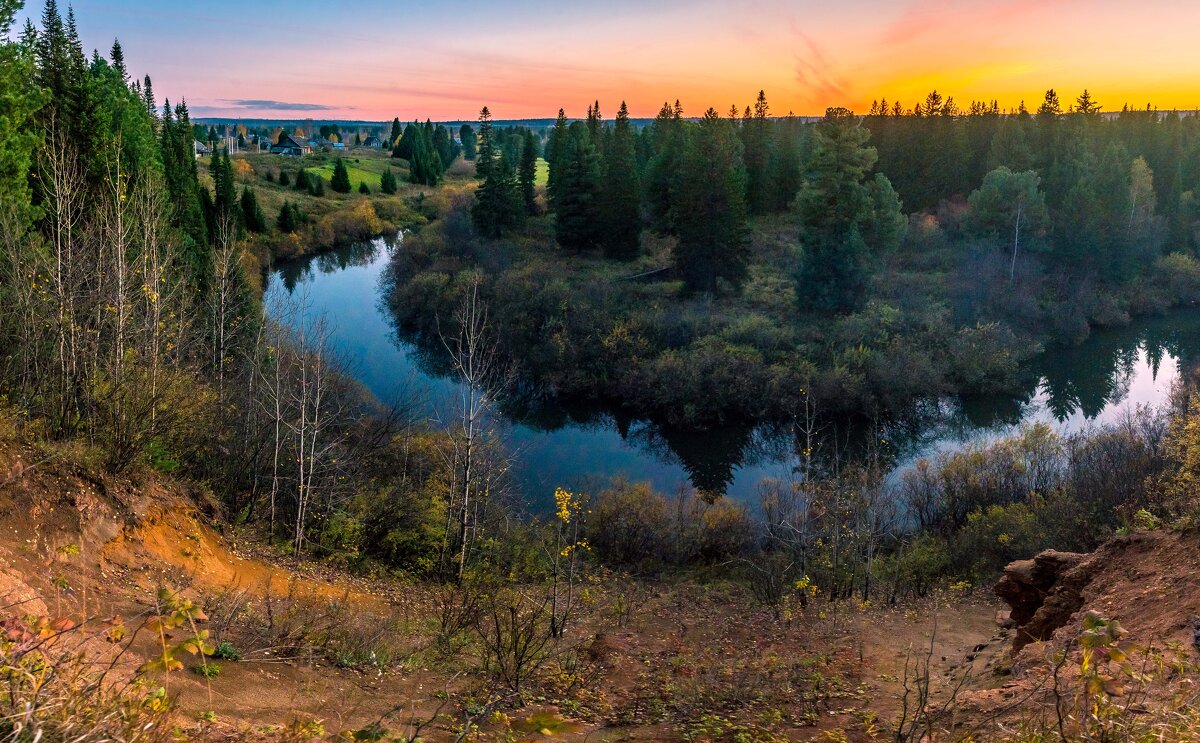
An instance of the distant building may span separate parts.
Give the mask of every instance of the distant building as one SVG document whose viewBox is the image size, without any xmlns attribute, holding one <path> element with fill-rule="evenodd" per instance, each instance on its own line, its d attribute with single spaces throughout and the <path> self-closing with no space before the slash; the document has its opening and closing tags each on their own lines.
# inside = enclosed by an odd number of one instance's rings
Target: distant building
<svg viewBox="0 0 1200 743">
<path fill-rule="evenodd" d="M 211 151 L 209 147 L 203 143 L 197 140 L 194 144 L 195 157 L 198 158 L 211 155 Z"/>
<path fill-rule="evenodd" d="M 271 153 L 298 157 L 312 153 L 312 147 L 307 141 L 284 134 L 280 138 L 279 142 L 271 147 Z"/>
<path fill-rule="evenodd" d="M 380 138 L 376 136 L 371 136 L 366 139 L 361 146 L 368 148 L 380 149 L 383 146 Z"/>
</svg>

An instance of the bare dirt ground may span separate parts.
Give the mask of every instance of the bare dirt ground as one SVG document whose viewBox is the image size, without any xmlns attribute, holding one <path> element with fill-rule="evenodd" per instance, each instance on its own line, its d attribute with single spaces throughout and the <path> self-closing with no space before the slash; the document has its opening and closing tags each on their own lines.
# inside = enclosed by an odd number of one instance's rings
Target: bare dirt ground
<svg viewBox="0 0 1200 743">
<path fill-rule="evenodd" d="M 345 575 L 320 566 L 295 564 L 217 531 L 186 492 L 154 482 L 106 481 L 75 469 L 38 462 L 36 453 L 10 445 L 0 455 L 0 531 L 0 603 L 6 613 L 101 618 L 120 616 L 129 626 L 155 610 L 158 588 L 170 585 L 203 608 L 206 629 L 240 649 L 240 661 L 210 660 L 221 672 L 209 680 L 194 671 L 194 663 L 158 679 L 174 698 L 181 731 L 201 740 L 267 740 L 295 722 L 317 721 L 289 739 L 330 738 L 381 722 L 394 736 L 420 733 L 424 740 L 456 739 L 469 717 L 477 740 L 870 740 L 885 736 L 902 708 L 907 665 L 911 690 L 915 663 L 928 659 L 934 700 L 946 698 L 970 669 L 970 689 L 998 687 L 1005 681 L 988 666 L 1005 644 L 996 627 L 997 602 L 968 596 L 893 608 L 815 602 L 788 621 L 775 620 L 735 584 L 695 582 L 640 582 L 599 573 L 585 584 L 579 614 L 566 638 L 553 648 L 524 707 L 506 703 L 480 708 L 492 699 L 469 640 L 448 652 L 433 650 L 439 600 L 433 588 Z M 161 649 L 155 635 L 135 633 L 121 667 L 128 674 Z M 348 641 L 362 634 L 392 655 L 380 668 L 343 660 L 358 650 Z"/>
</svg>

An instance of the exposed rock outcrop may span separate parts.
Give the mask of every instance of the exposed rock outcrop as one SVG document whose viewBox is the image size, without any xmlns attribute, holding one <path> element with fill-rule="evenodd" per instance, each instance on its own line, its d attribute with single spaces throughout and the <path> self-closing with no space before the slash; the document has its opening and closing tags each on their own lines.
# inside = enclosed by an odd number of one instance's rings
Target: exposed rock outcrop
<svg viewBox="0 0 1200 743">
<path fill-rule="evenodd" d="M 1056 630 L 1066 624 L 1083 603 L 1082 590 L 1090 580 L 1094 571 L 1085 568 L 1089 561 L 1087 555 L 1047 550 L 1028 560 L 1015 561 L 1006 567 L 1002 578 L 994 589 L 996 594 L 1011 607 L 1010 620 L 1015 629 L 1013 647 L 1016 652 L 1029 643 L 1046 639 Z"/>
</svg>

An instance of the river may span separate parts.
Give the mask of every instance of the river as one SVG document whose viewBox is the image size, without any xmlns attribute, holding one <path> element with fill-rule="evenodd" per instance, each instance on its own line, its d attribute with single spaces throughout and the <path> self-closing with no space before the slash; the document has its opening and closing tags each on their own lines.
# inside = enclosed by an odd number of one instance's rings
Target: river
<svg viewBox="0 0 1200 743">
<path fill-rule="evenodd" d="M 1139 405 L 1159 405 L 1168 395 L 1184 361 L 1190 364 L 1200 357 L 1200 308 L 1135 321 L 1128 327 L 1097 332 L 1078 348 L 1050 350 L 1032 362 L 1026 393 L 1016 397 L 945 399 L 931 404 L 919 423 L 898 424 L 885 435 L 899 465 L 971 442 L 1001 437 L 1033 422 L 1045 422 L 1061 432 L 1074 432 L 1113 421 Z M 518 452 L 516 477 L 529 497 L 548 496 L 556 486 L 585 490 L 619 476 L 638 482 L 647 481 L 666 493 L 687 485 L 723 490 L 729 497 L 751 503 L 763 478 L 786 478 L 796 464 L 791 433 L 766 427 L 731 427 L 705 432 L 674 431 L 602 410 L 541 411 L 537 422 L 508 420 L 507 437 Z M 355 377 L 385 404 L 403 400 L 419 414 L 442 420 L 449 414 L 457 383 L 429 372 L 416 347 L 399 337 L 383 297 L 386 270 L 393 247 L 382 240 L 278 267 L 270 276 L 267 295 L 269 313 L 290 302 L 312 317 L 323 315 L 332 326 L 332 341 Z"/>
</svg>

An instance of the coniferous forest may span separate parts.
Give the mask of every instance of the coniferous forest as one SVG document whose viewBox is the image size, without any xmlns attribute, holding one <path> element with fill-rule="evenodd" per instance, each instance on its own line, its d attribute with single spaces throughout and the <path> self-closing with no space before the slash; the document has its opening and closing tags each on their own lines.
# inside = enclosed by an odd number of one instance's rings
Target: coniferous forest
<svg viewBox="0 0 1200 743">
<path fill-rule="evenodd" d="M 990 394 L 1018 386 L 1022 363 L 1042 348 L 1080 343 L 1097 327 L 1115 326 L 1195 300 L 1200 152 L 1196 118 L 1147 108 L 1105 113 L 1086 90 L 1065 106 L 1051 89 L 1034 112 L 975 101 L 965 109 L 936 92 L 910 107 L 880 99 L 866 116 L 835 108 L 813 123 L 773 115 L 763 92 L 751 107 L 689 119 L 678 104 L 664 106 L 652 123 L 636 131 L 623 105 L 612 121 L 604 121 L 597 102 L 581 122 L 560 118 L 540 143 L 480 126 L 482 182 L 472 218 L 481 236 L 494 240 L 464 257 L 462 246 L 430 240 L 429 253 L 400 264 L 396 309 L 411 325 L 428 330 L 430 318 L 447 313 L 465 268 L 480 268 L 491 305 L 505 328 L 505 342 L 524 370 L 561 394 L 620 399 L 684 424 L 744 416 L 788 416 L 805 403 L 798 390 L 819 399 L 824 409 L 872 414 L 901 411 L 914 399 L 947 392 Z M 550 168 L 545 198 L 531 206 L 513 166 L 524 148 L 540 148 Z M 431 284 L 425 268 L 435 264 L 450 283 Z M 447 266 L 443 244 L 458 261 Z"/>
</svg>

